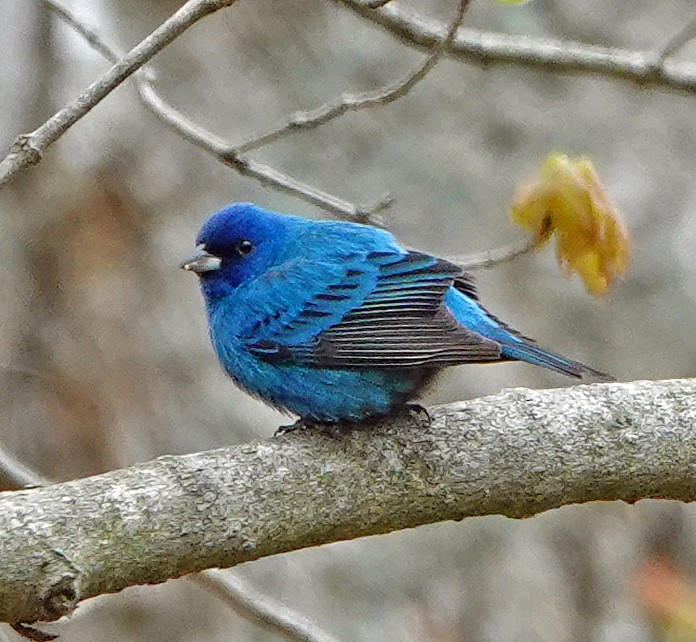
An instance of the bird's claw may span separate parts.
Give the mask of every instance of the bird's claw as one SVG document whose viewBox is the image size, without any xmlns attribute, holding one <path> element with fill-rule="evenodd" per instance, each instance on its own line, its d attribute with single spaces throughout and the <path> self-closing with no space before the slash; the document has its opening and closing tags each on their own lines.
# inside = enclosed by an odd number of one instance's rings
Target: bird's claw
<svg viewBox="0 0 696 642">
<path fill-rule="evenodd" d="M 429 427 L 432 422 L 432 418 L 430 414 L 427 409 L 419 404 L 414 403 L 410 403 L 405 406 L 406 411 L 412 416 L 414 416 L 423 424 Z"/>
<path fill-rule="evenodd" d="M 274 438 L 293 432 L 306 429 L 315 428 L 325 435 L 334 438 L 340 438 L 344 433 L 341 424 L 329 423 L 313 423 L 303 419 L 299 419 L 293 424 L 281 426 L 274 432 Z"/>
<path fill-rule="evenodd" d="M 307 427 L 307 425 L 302 419 L 298 419 L 295 423 L 281 426 L 274 433 L 273 437 L 276 438 L 281 436 Z"/>
</svg>

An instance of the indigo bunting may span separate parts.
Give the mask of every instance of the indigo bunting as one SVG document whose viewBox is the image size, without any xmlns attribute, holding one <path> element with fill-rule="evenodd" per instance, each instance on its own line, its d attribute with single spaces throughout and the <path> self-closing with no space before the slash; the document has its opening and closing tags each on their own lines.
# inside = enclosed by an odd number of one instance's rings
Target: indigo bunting
<svg viewBox="0 0 696 642">
<path fill-rule="evenodd" d="M 352 422 L 396 412 L 419 394 L 443 368 L 461 364 L 521 360 L 576 378 L 610 379 L 606 374 L 545 350 L 492 315 L 481 305 L 471 276 L 456 265 L 434 256 L 402 248 L 391 234 L 379 228 L 348 222 L 316 221 L 270 212 L 248 203 L 235 203 L 209 217 L 196 238 L 197 253 L 181 267 L 198 274 L 207 310 L 211 342 L 224 369 L 239 387 L 278 409 L 298 415 L 306 423 Z"/>
</svg>

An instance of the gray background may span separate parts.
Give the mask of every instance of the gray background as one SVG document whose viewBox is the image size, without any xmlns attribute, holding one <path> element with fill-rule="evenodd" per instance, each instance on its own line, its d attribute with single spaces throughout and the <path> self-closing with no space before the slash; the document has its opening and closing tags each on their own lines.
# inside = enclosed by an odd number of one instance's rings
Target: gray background
<svg viewBox="0 0 696 642">
<path fill-rule="evenodd" d="M 22 175 L 0 194 L 0 363 L 14 367 L 0 371 L 0 440 L 43 474 L 66 480 L 169 453 L 185 453 L 268 436 L 286 419 L 233 388 L 220 372 L 208 343 L 203 310 L 195 279 L 177 269 L 206 215 L 233 200 L 252 200 L 267 207 L 320 218 L 326 213 L 240 176 L 178 138 L 140 105 L 132 86 L 123 85 L 49 150 L 42 165 Z M 533 173 L 551 150 L 591 156 L 631 229 L 634 256 L 627 276 L 602 302 L 591 299 L 577 280 L 564 279 L 550 249 L 478 275 L 483 300 L 492 311 L 548 346 L 628 380 L 690 376 L 694 370 L 694 282 L 696 100 L 691 96 L 598 78 L 551 75 L 510 66 L 481 68 L 446 60 L 406 98 L 388 107 L 349 115 L 314 132 L 294 136 L 256 153 L 255 158 L 357 203 L 371 201 L 389 192 L 397 199 L 387 223 L 406 245 L 444 255 L 476 252 L 517 240 L 523 234 L 508 223 L 506 208 L 516 183 Z M 569 507 L 523 521 L 492 517 L 438 525 L 261 560 L 234 570 L 344 640 L 521 641 L 646 641 L 661 637 L 636 595 L 635 577 L 643 562 L 655 555 L 671 555 L 686 574 L 696 570 L 696 513 L 691 506 L 645 500 L 634 507 L 616 503 Z M 265 130 L 296 110 L 314 107 L 344 90 L 373 88 L 405 73 L 424 56 L 326 0 L 258 0 L 244 2 L 198 24 L 153 61 L 162 94 L 194 119 L 235 143 Z M 0 0 L 0 147 L 37 126 L 109 66 L 33 0 Z M 137 588 L 86 603 L 60 632 L 64 642 L 107 641 L 275 640 L 189 583 L 176 580 L 161 586 Z M 467 26 L 641 49 L 657 48 L 694 15 L 689 0 L 538 0 L 518 9 L 476 0 L 466 20 Z M 67 4 L 123 50 L 135 44 L 180 5 L 173 0 L 75 0 Z M 569 381 L 522 364 L 452 368 L 426 401 L 447 402 L 518 386 L 562 386 Z M 455 10 L 453 2 L 409 0 L 408 6 L 443 20 Z M 686 47 L 679 56 L 693 59 L 696 47 Z"/>
</svg>

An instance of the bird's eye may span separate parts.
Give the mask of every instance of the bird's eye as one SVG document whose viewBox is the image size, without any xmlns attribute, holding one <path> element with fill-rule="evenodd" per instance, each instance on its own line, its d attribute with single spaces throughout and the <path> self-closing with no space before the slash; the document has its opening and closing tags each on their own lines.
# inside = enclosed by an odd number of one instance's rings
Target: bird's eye
<svg viewBox="0 0 696 642">
<path fill-rule="evenodd" d="M 242 240 L 237 243 L 236 247 L 236 251 L 241 255 L 248 255 L 253 249 L 253 244 L 248 240 Z"/>
</svg>

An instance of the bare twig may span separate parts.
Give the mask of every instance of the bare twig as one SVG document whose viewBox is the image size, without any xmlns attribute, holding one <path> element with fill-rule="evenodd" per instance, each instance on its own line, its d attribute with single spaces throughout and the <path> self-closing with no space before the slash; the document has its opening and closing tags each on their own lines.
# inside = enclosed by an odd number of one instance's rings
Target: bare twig
<svg viewBox="0 0 696 642">
<path fill-rule="evenodd" d="M 120 61 L 115 64 L 98 80 L 93 83 L 77 97 L 33 132 L 18 136 L 9 153 L 0 163 L 0 187 L 8 183 L 20 170 L 39 163 L 46 148 L 54 142 L 130 76 L 198 20 L 218 10 L 232 5 L 236 0 L 189 0 L 186 4 L 125 55 Z M 69 20 L 74 27 L 76 21 Z M 62 18 L 68 20 L 67 13 Z"/>
<path fill-rule="evenodd" d="M 152 83 L 153 74 L 142 69 L 136 76 L 136 84 L 141 100 L 156 116 L 180 135 L 243 175 L 251 177 L 273 188 L 290 193 L 304 200 L 336 214 L 354 220 L 379 224 L 379 213 L 391 205 L 392 199 L 387 196 L 374 203 L 365 205 L 357 205 L 295 179 L 268 166 L 248 158 L 214 135 L 191 121 L 163 100 L 156 91 Z M 90 45 L 109 60 L 113 62 L 120 58 L 120 54 L 116 48 L 110 45 L 94 30 L 80 22 L 71 12 L 53 0 L 43 0 L 58 16 L 85 38 Z"/>
<path fill-rule="evenodd" d="M 453 40 L 462 21 L 470 0 L 459 0 L 455 16 L 442 43 L 413 71 L 396 83 L 382 87 L 375 91 L 356 94 L 347 94 L 312 111 L 295 114 L 287 123 L 239 145 L 230 145 L 190 120 L 163 100 L 155 90 L 150 79 L 137 78 L 138 89 L 142 100 L 158 118 L 174 129 L 183 137 L 242 174 L 254 177 L 262 183 L 293 194 L 345 218 L 379 224 L 377 214 L 392 202 L 388 196 L 370 207 L 358 206 L 296 180 L 270 167 L 253 160 L 246 155 L 250 151 L 277 141 L 293 132 L 316 128 L 350 111 L 389 104 L 402 97 L 427 76 L 447 49 L 447 45 Z"/>
<path fill-rule="evenodd" d="M 462 29 L 446 48 L 450 56 L 480 64 L 502 63 L 537 68 L 555 72 L 588 73 L 643 84 L 649 83 L 670 89 L 696 93 L 696 65 L 692 63 L 667 63 L 667 59 L 694 36 L 695 27 L 690 24 L 659 52 L 626 50 L 588 45 L 574 42 L 513 36 Z M 40 162 L 44 150 L 125 79 L 200 18 L 231 4 L 236 0 L 190 0 L 175 14 L 138 45 L 122 60 L 72 102 L 33 132 L 18 137 L 9 155 L 0 162 L 0 187 L 21 169 Z M 408 44 L 429 49 L 435 48 L 446 39 L 446 27 L 389 4 L 373 0 L 333 0 L 388 30 Z M 91 30 L 78 30 L 98 50 L 108 56 L 109 52 Z M 54 3 L 53 9 L 67 22 L 74 26 L 81 24 L 67 11 Z M 280 180 L 279 188 L 293 192 L 292 185 L 298 181 Z M 310 190 L 310 201 L 321 205 L 320 198 Z M 350 206 L 347 211 L 360 213 L 364 208 Z M 247 175 L 254 175 L 252 166 Z"/>
<path fill-rule="evenodd" d="M 59 17 L 63 21 L 76 32 L 94 49 L 113 64 L 117 63 L 121 56 L 116 50 L 106 43 L 102 37 L 93 29 L 79 20 L 71 11 L 54 0 L 42 0 L 45 6 Z"/>
<path fill-rule="evenodd" d="M 313 129 L 325 124 L 347 112 L 387 105 L 403 97 L 429 74 L 444 54 L 453 41 L 462 22 L 470 0 L 459 0 L 455 16 L 449 26 L 445 37 L 417 67 L 397 82 L 381 87 L 374 91 L 349 94 L 345 94 L 315 109 L 294 114 L 288 122 L 275 128 L 268 132 L 230 149 L 231 152 L 244 153 L 272 143 L 294 132 Z"/>
<path fill-rule="evenodd" d="M 7 450 L 0 441 L 0 490 L 11 490 L 43 486 L 52 483 L 51 481 L 25 465 Z M 16 374 L 24 377 L 37 378 L 44 380 L 51 380 L 51 377 L 31 368 L 6 364 L 0 364 L 0 369 L 5 372 Z"/>
<path fill-rule="evenodd" d="M 534 243 L 533 239 L 524 239 L 514 243 L 482 252 L 463 256 L 447 257 L 449 261 L 459 265 L 466 270 L 488 269 L 502 263 L 512 260 L 529 252 L 534 248 Z"/>
<path fill-rule="evenodd" d="M 470 0 L 459 0 L 455 16 L 441 45 L 433 50 L 423 63 L 401 80 L 372 92 L 345 95 L 312 111 L 296 114 L 285 124 L 239 145 L 229 145 L 213 134 L 193 122 L 163 100 L 155 90 L 150 79 L 137 77 L 138 90 L 142 100 L 156 116 L 186 139 L 214 156 L 243 175 L 254 177 L 262 183 L 293 194 L 343 217 L 364 222 L 379 223 L 375 216 L 392 202 L 388 197 L 369 207 L 358 206 L 294 179 L 270 167 L 253 160 L 246 155 L 250 151 L 272 143 L 296 131 L 316 128 L 350 111 L 389 104 L 402 97 L 427 76 L 446 50 L 449 43 L 453 40 L 462 21 Z"/>
<path fill-rule="evenodd" d="M 678 32 L 669 39 L 658 53 L 655 60 L 655 64 L 658 68 L 663 66 L 667 59 L 671 57 L 692 40 L 696 37 L 696 17 L 694 17 Z"/>
<path fill-rule="evenodd" d="M 334 0 L 387 29 L 409 44 L 434 50 L 440 47 L 451 56 L 478 63 L 506 63 L 541 68 L 551 71 L 587 72 L 643 83 L 649 82 L 674 89 L 696 93 L 696 64 L 665 64 L 665 59 L 692 37 L 690 27 L 679 34 L 658 55 L 658 64 L 654 52 L 631 51 L 584 45 L 577 43 L 510 36 L 459 29 L 457 37 L 447 38 L 447 28 L 380 1 L 356 0 Z M 272 187 L 292 194 L 341 216 L 361 221 L 375 222 L 375 213 L 389 204 L 389 198 L 368 206 L 357 205 L 308 185 L 247 157 L 242 152 L 276 140 L 287 132 L 317 126 L 351 109 L 360 108 L 360 99 L 370 95 L 348 97 L 348 106 L 339 106 L 341 99 L 310 112 L 298 115 L 285 125 L 235 148 L 190 122 L 157 95 L 150 81 L 139 75 L 139 89 L 149 109 L 159 110 L 158 116 L 179 133 L 243 174 Z M 133 50 L 81 96 L 34 132 L 18 138 L 9 156 L 0 163 L 0 187 L 21 168 L 38 162 L 44 149 L 87 112 L 126 77 L 198 19 L 222 7 L 231 5 L 235 0 L 192 0 Z M 97 50 L 113 61 L 115 53 L 93 30 L 86 28 L 68 11 L 52 0 L 45 0 L 65 22 L 77 29 Z M 418 73 L 393 86 L 384 88 L 384 93 L 398 97 L 419 81 L 422 76 Z"/>
<path fill-rule="evenodd" d="M 647 84 L 696 94 L 696 64 L 683 62 L 666 64 L 665 60 L 655 65 L 656 56 L 654 51 L 627 50 L 553 39 L 545 39 L 486 32 L 463 28 L 448 48 L 447 55 L 460 60 L 481 65 L 506 64 L 538 69 L 549 72 L 582 73 L 618 79 L 643 85 Z M 369 0 L 333 0 L 338 4 L 392 33 L 404 43 L 421 48 L 432 49 L 442 42 L 446 29 L 443 25 L 391 4 L 378 10 L 373 9 Z"/>
<path fill-rule="evenodd" d="M 360 207 L 292 179 L 269 167 L 246 158 L 244 153 L 275 141 L 295 131 L 317 127 L 351 110 L 387 104 L 404 95 L 426 76 L 435 65 L 456 36 L 470 0 L 462 0 L 443 40 L 419 66 L 400 81 L 372 92 L 343 96 L 312 111 L 295 114 L 288 123 L 236 147 L 231 147 L 220 139 L 193 123 L 165 102 L 153 88 L 151 73 L 143 77 L 142 72 L 136 76 L 139 94 L 145 105 L 167 124 L 188 140 L 239 171 L 273 187 L 292 193 L 339 215 L 358 220 L 376 221 L 376 215 L 392 203 L 389 196 L 370 206 Z M 68 10 L 53 0 L 43 0 L 57 15 L 80 34 L 100 53 L 112 62 L 119 59 L 120 54 L 95 31 L 82 23 Z M 467 269 L 487 268 L 525 253 L 530 249 L 525 242 L 466 257 L 453 259 Z"/>
<path fill-rule="evenodd" d="M 336 638 L 319 629 L 314 623 L 294 612 L 282 604 L 272 600 L 253 589 L 248 582 L 230 574 L 219 571 L 207 571 L 190 576 L 191 581 L 201 586 L 211 593 L 217 596 L 247 620 L 255 622 L 273 633 L 278 633 L 295 642 L 338 642 Z"/>
<path fill-rule="evenodd" d="M 51 483 L 48 479 L 43 477 L 26 466 L 11 454 L 0 444 L 0 490 L 21 489 L 31 487 L 39 487 Z"/>
<path fill-rule="evenodd" d="M 293 194 L 303 199 L 348 219 L 379 224 L 377 214 L 391 203 L 389 196 L 368 207 L 355 205 L 311 186 L 302 183 L 270 167 L 253 160 L 245 154 L 250 151 L 272 143 L 295 131 L 306 130 L 321 126 L 349 111 L 389 104 L 405 95 L 427 75 L 437 63 L 454 37 L 462 21 L 470 0 L 459 0 L 455 17 L 441 46 L 435 49 L 423 63 L 401 80 L 372 92 L 345 95 L 312 111 L 296 114 L 285 124 L 240 145 L 229 145 L 218 137 L 190 120 L 163 100 L 155 90 L 150 79 L 141 76 L 136 79 L 141 99 L 158 118 L 174 129 L 183 137 L 242 174 L 254 177 L 262 183 Z"/>
<path fill-rule="evenodd" d="M 271 167 L 258 162 L 242 154 L 236 154 L 225 141 L 190 120 L 163 100 L 155 90 L 150 80 L 139 76 L 137 82 L 138 91 L 143 102 L 160 120 L 176 131 L 179 135 L 245 176 L 253 177 L 261 183 L 292 194 L 304 200 L 341 216 L 358 221 L 371 220 L 375 213 L 375 206 L 360 206 L 301 182 Z M 377 207 L 382 204 L 381 200 Z"/>
</svg>

